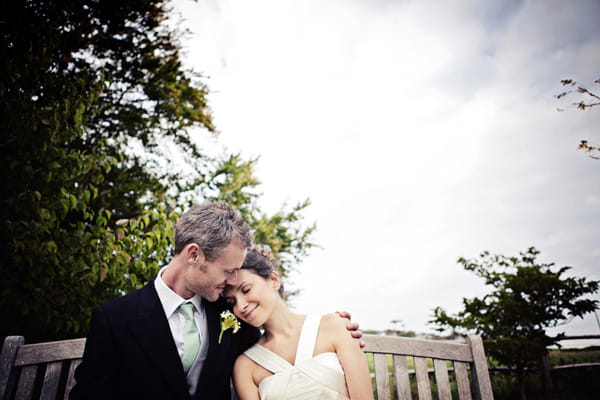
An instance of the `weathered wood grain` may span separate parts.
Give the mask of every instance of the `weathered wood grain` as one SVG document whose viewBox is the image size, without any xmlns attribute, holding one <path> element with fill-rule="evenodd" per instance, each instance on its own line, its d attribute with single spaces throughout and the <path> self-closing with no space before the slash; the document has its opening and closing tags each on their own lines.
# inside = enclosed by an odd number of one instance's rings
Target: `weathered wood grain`
<svg viewBox="0 0 600 400">
<path fill-rule="evenodd" d="M 453 370 L 456 380 L 458 393 L 460 400 L 480 399 L 485 400 L 493 400 L 493 396 L 486 359 L 481 338 L 477 336 L 468 336 L 465 343 L 451 341 L 433 340 L 388 336 L 364 335 L 362 339 L 365 344 L 364 351 L 372 353 L 376 357 L 390 354 L 394 356 L 394 373 L 398 398 L 402 400 L 411 399 L 410 386 L 410 375 L 414 372 L 419 400 L 427 400 L 433 398 L 430 372 L 434 373 L 437 390 L 436 398 L 443 400 L 452 400 L 449 371 Z M 414 371 L 409 371 L 406 362 L 406 356 L 412 356 L 414 361 Z M 434 370 L 427 369 L 428 362 L 433 364 Z M 454 367 L 448 369 L 448 360 L 453 363 Z M 387 398 L 380 395 L 378 386 L 378 395 L 380 399 Z M 385 390 L 388 395 L 389 385 Z"/>
</svg>

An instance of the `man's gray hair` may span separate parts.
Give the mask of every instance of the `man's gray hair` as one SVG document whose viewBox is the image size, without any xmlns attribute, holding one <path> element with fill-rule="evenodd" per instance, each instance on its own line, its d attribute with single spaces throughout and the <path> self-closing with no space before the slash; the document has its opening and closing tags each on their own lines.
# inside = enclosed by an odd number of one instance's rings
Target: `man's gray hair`
<svg viewBox="0 0 600 400">
<path fill-rule="evenodd" d="M 195 243 L 200 247 L 207 261 L 213 261 L 220 256 L 222 250 L 233 240 L 238 240 L 243 247 L 247 248 L 252 245 L 252 236 L 249 226 L 241 217 L 240 213 L 227 203 L 214 203 L 210 202 L 199 205 L 194 205 L 180 217 L 175 226 L 175 254 L 179 254 L 187 244 Z"/>
</svg>

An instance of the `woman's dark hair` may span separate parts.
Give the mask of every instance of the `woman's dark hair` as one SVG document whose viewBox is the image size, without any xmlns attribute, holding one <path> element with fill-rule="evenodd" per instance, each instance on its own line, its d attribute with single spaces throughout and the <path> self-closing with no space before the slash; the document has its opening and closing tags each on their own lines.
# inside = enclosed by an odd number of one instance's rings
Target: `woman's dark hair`
<svg viewBox="0 0 600 400">
<path fill-rule="evenodd" d="M 257 246 L 253 246 L 248 249 L 246 257 L 241 268 L 242 269 L 246 269 L 251 271 L 264 279 L 270 279 L 272 271 L 279 273 L 278 263 L 272 255 L 267 249 Z M 283 284 L 280 279 L 280 287 L 278 292 L 281 297 L 284 298 L 284 289 Z"/>
</svg>

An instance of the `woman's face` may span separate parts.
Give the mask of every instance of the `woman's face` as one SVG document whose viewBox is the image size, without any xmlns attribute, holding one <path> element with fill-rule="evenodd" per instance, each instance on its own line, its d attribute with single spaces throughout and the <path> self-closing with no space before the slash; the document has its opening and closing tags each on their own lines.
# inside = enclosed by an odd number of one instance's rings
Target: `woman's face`
<svg viewBox="0 0 600 400">
<path fill-rule="evenodd" d="M 276 273 L 272 273 L 272 277 L 268 279 L 264 279 L 250 270 L 242 269 L 238 271 L 237 280 L 236 286 L 227 286 L 224 292 L 224 296 L 228 303 L 232 305 L 234 314 L 239 318 L 247 323 L 256 327 L 262 326 L 269 318 L 279 297 L 277 290 L 279 287 L 279 280 Z"/>
</svg>

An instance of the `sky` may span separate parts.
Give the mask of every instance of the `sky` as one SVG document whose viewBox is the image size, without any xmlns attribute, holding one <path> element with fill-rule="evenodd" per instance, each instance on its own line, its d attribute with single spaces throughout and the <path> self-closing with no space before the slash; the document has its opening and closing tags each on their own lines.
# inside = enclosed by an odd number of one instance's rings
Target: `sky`
<svg viewBox="0 0 600 400">
<path fill-rule="evenodd" d="M 483 281 L 457 264 L 458 257 L 475 258 L 484 250 L 513 257 L 533 245 L 541 252 L 538 261 L 573 267 L 568 274 L 600 281 L 600 162 L 577 150 L 581 138 L 600 145 L 600 107 L 584 111 L 568 106 L 580 97 L 555 98 L 563 89 L 559 80 L 571 77 L 592 89 L 600 75 L 600 2 L 596 0 L 567 2 L 558 0 L 512 1 L 274 0 L 172 0 L 174 22 L 192 32 L 182 43 L 185 66 L 202 74 L 210 90 L 209 101 L 220 136 L 210 140 L 202 131 L 194 134 L 214 152 L 240 153 L 247 159 L 259 157 L 256 170 L 262 194 L 258 204 L 270 214 L 308 198 L 312 204 L 304 213 L 306 224 L 318 224 L 313 240 L 316 244 L 291 277 L 292 287 L 302 291 L 291 303 L 296 311 L 313 314 L 346 309 L 364 330 L 392 328 L 432 333 L 432 308 L 441 306 L 453 314 L 461 309 L 462 298 L 480 296 L 489 292 Z M 573 335 L 600 334 L 600 325 L 593 314 L 551 331 Z"/>
</svg>

